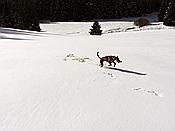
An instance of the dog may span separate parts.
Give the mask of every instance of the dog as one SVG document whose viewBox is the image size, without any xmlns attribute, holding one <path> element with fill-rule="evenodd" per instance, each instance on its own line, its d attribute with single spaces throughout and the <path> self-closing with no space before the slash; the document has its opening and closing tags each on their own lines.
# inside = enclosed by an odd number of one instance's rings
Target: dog
<svg viewBox="0 0 175 131">
<path fill-rule="evenodd" d="M 97 52 L 97 55 L 100 60 L 100 66 L 103 67 L 104 60 L 105 61 L 109 63 L 109 66 L 112 66 L 112 63 L 114 63 L 114 68 L 116 66 L 116 62 L 115 61 L 117 61 L 119 63 L 123 62 L 118 58 L 120 57 L 116 56 L 107 56 L 101 57 L 99 56 L 99 52 Z"/>
</svg>

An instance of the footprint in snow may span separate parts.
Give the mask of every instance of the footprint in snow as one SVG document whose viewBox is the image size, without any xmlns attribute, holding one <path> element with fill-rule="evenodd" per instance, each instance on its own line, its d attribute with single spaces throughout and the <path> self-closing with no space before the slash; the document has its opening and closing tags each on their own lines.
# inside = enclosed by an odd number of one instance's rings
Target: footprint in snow
<svg viewBox="0 0 175 131">
<path fill-rule="evenodd" d="M 108 72 L 109 73 L 105 72 L 104 73 L 104 74 L 110 76 L 112 78 L 115 76 L 113 74 Z"/>
<path fill-rule="evenodd" d="M 132 89 L 136 91 L 141 91 L 147 93 L 152 94 L 159 97 L 163 97 L 163 93 L 162 93 L 155 91 L 151 90 L 147 90 L 140 88 L 134 88 L 136 89 Z"/>
</svg>

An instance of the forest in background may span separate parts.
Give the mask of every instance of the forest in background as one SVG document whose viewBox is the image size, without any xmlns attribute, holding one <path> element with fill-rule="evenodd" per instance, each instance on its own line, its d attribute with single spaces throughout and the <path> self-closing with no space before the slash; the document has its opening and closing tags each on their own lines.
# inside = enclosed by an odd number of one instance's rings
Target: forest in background
<svg viewBox="0 0 175 131">
<path fill-rule="evenodd" d="M 97 19 L 113 19 L 125 17 L 136 17 L 140 16 L 157 11 L 159 11 L 162 6 L 163 1 L 167 1 L 163 3 L 168 4 L 169 0 L 112 0 L 1 0 L 0 3 L 0 26 L 3 27 L 11 27 L 16 28 L 33 30 L 40 31 L 39 22 L 41 21 L 48 20 L 53 22 L 62 21 L 66 22 L 69 21 L 91 21 Z M 161 11 L 163 12 L 164 10 L 164 13 L 166 9 Z"/>
</svg>

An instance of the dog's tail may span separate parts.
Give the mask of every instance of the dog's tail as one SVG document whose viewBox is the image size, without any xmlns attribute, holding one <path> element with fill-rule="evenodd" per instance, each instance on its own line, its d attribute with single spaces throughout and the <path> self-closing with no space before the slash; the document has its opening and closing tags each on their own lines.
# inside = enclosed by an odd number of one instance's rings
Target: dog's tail
<svg viewBox="0 0 175 131">
<path fill-rule="evenodd" d="M 97 53 L 98 58 L 102 59 L 101 58 L 99 55 L 99 52 L 97 52 Z"/>
</svg>

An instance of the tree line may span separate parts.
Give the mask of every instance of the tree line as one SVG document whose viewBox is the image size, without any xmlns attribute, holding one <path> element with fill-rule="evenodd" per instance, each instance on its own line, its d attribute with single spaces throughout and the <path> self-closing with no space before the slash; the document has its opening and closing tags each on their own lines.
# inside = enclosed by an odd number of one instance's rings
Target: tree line
<svg viewBox="0 0 175 131">
<path fill-rule="evenodd" d="M 87 21 L 95 19 L 104 19 L 117 18 L 133 16 L 140 16 L 145 13 L 149 13 L 160 10 L 159 9 L 160 4 L 160 0 L 36 0 L 37 2 L 37 9 L 41 20 L 42 19 L 48 19 L 52 21 Z"/>
<path fill-rule="evenodd" d="M 163 21 L 163 24 L 169 26 L 175 26 L 175 0 L 162 0 L 162 1 L 159 12 L 158 17 L 158 21 Z"/>
<path fill-rule="evenodd" d="M 38 15 L 39 15 L 36 11 L 36 3 L 31 0 L 1 0 L 0 3 L 0 26 L 3 27 L 16 28 L 30 30 L 39 31 L 41 30 L 39 26 L 39 20 Z"/>
<path fill-rule="evenodd" d="M 155 11 L 159 11 L 159 10 L 163 5 L 163 1 L 167 1 L 168 5 L 170 0 L 0 0 L 0 26 L 3 27 L 9 27 L 23 29 L 31 30 L 40 31 L 39 22 L 43 20 L 48 20 L 56 22 L 57 21 L 89 21 L 97 19 L 106 19 L 119 18 L 133 16 L 142 16 L 143 14 L 150 13 Z M 163 9 L 159 12 L 164 12 Z"/>
</svg>

